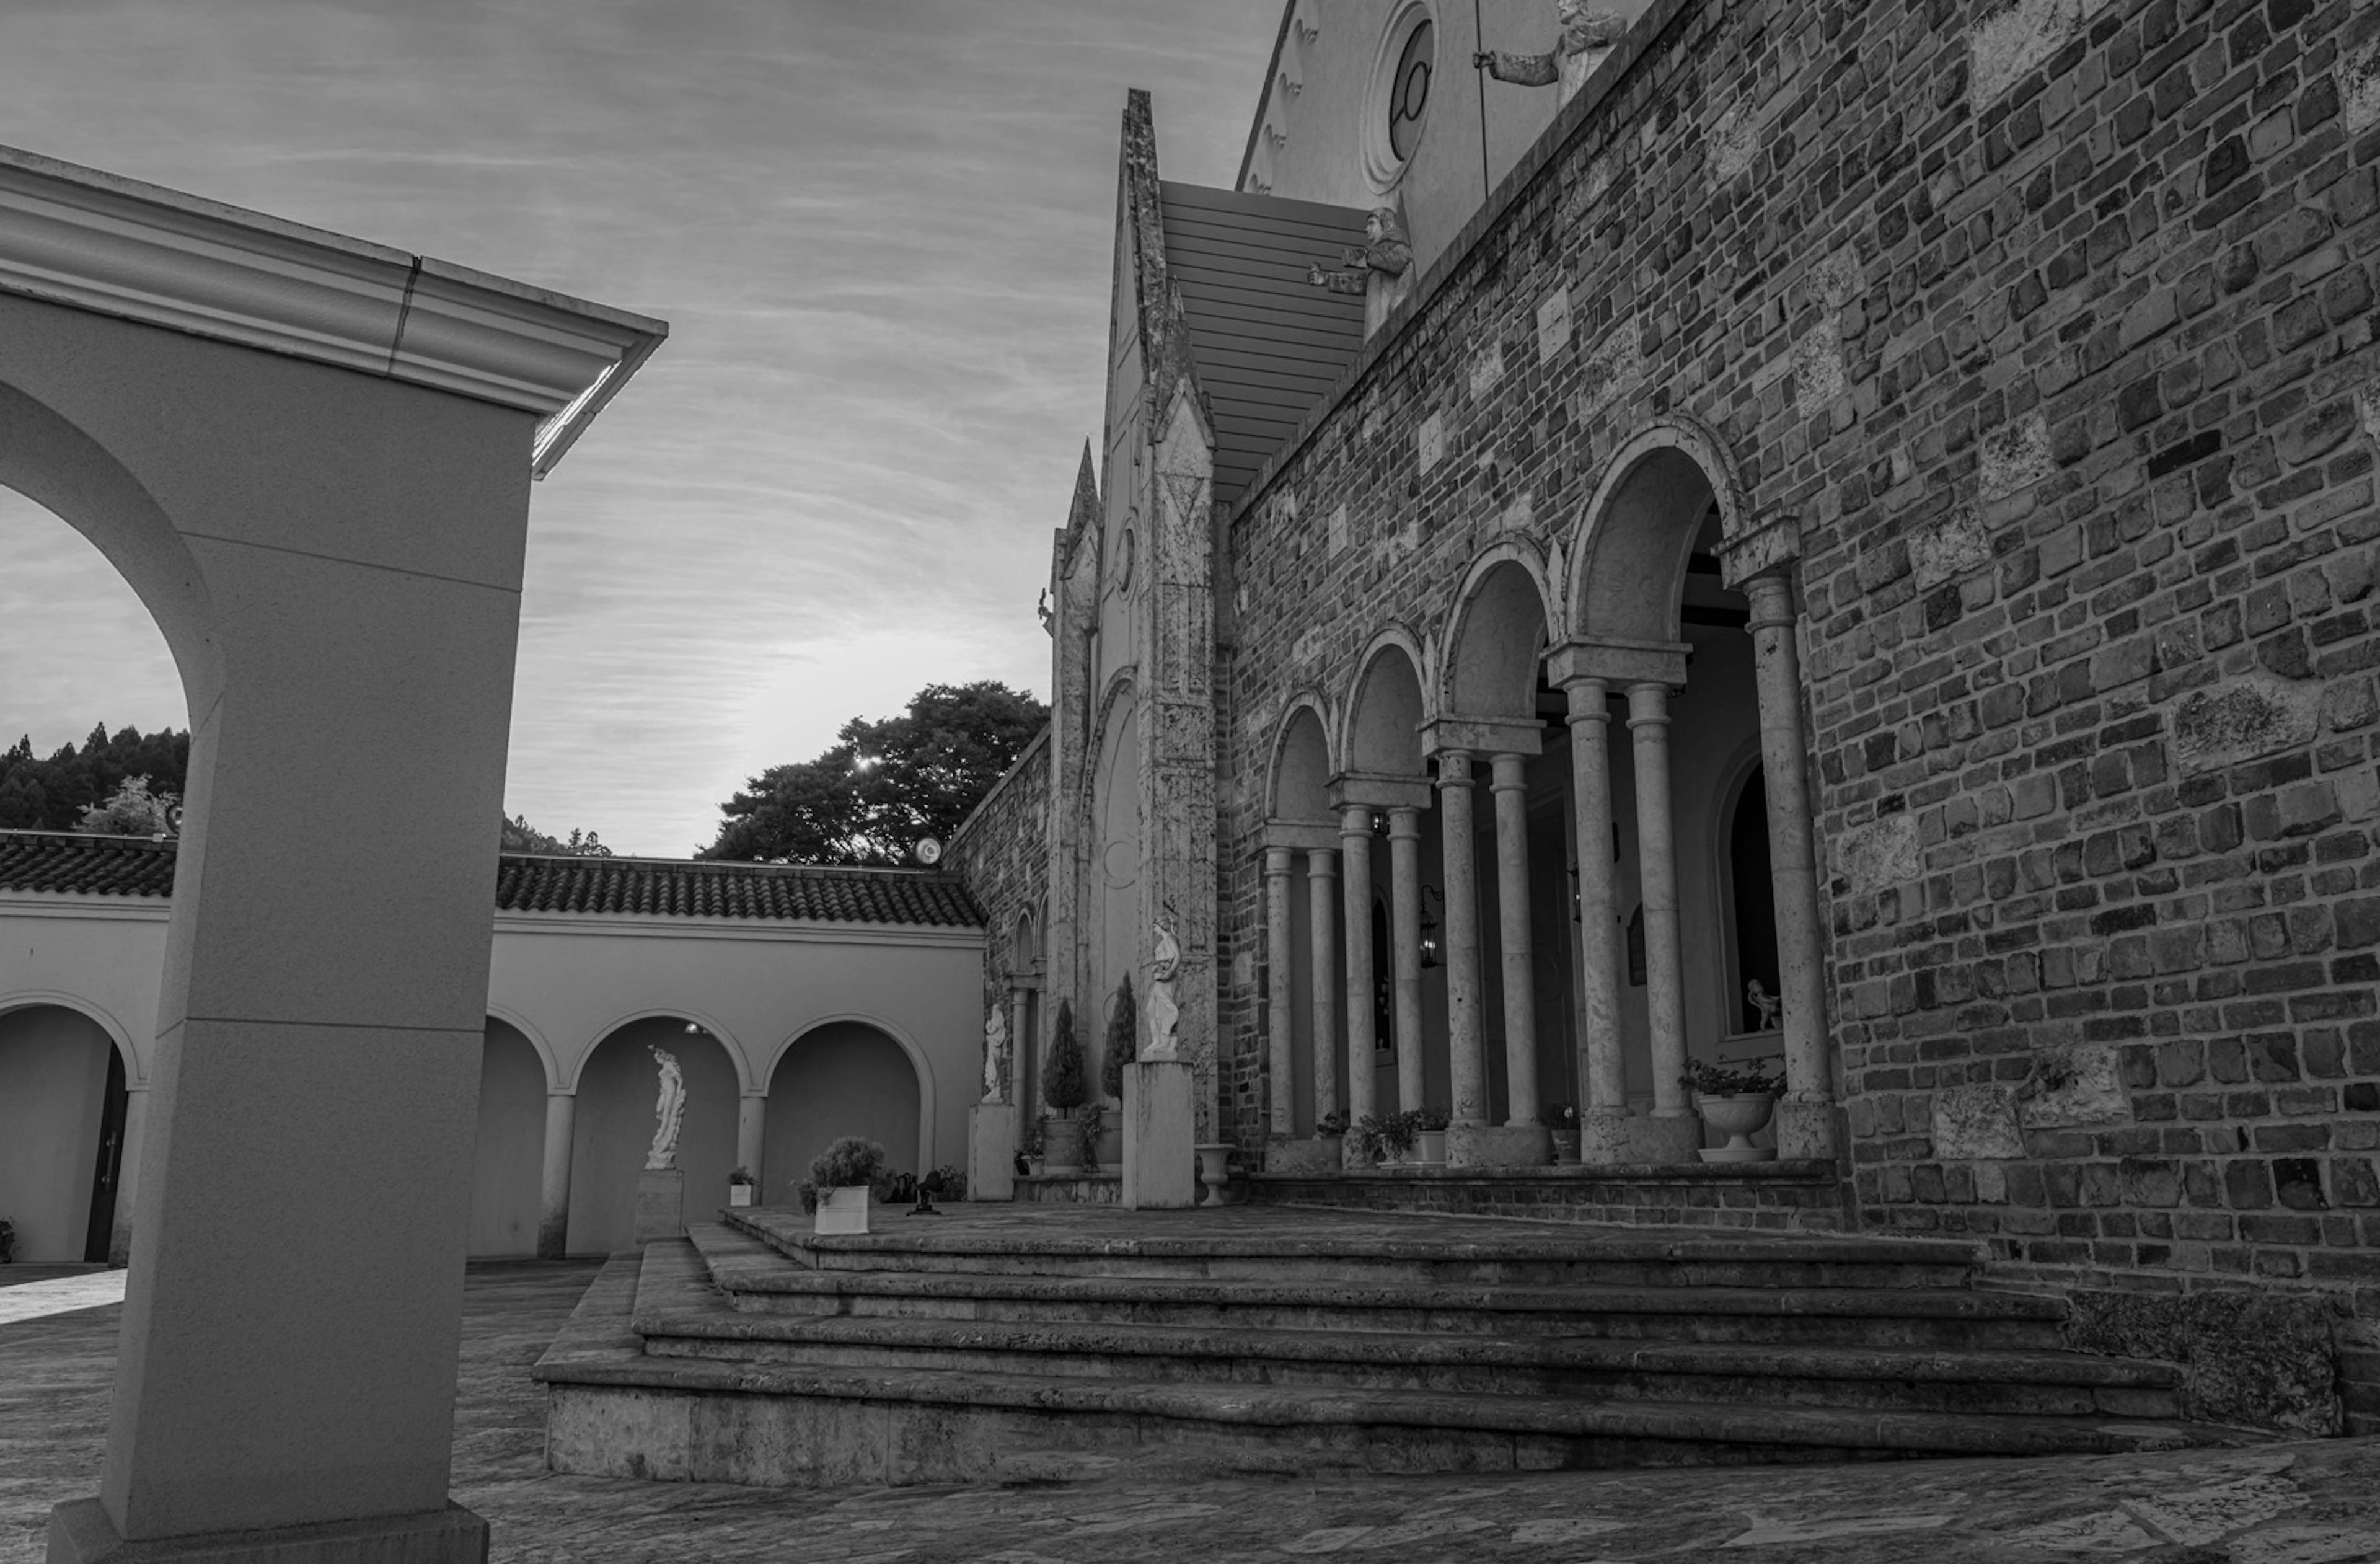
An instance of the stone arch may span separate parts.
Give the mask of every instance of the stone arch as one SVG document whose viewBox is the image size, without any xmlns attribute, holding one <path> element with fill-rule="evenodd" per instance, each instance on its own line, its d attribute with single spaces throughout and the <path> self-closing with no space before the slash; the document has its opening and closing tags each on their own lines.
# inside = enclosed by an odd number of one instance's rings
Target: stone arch
<svg viewBox="0 0 2380 1564">
<path fill-rule="evenodd" d="M 698 1009 L 672 1004 L 638 1008 L 625 1013 L 595 1031 L 578 1052 L 571 1070 L 567 1088 L 576 1093 L 596 1049 L 622 1029 L 640 1021 L 665 1017 L 697 1024 L 722 1046 L 736 1073 L 741 1090 L 759 1091 L 764 1077 L 756 1076 L 746 1049 L 713 1018 Z"/>
<path fill-rule="evenodd" d="M 1029 973 L 1039 961 L 1039 943 L 1034 909 L 1026 907 L 1017 913 L 1012 930 L 1010 958 L 1012 975 Z"/>
<path fill-rule="evenodd" d="M 1601 639 L 1668 643 L 1679 639 L 1679 607 L 1695 536 L 1714 505 L 1719 514 L 1722 539 L 1741 537 L 1747 528 L 1748 507 L 1724 442 L 1715 431 L 1693 418 L 1675 415 L 1629 439 L 1611 457 L 1580 518 L 1564 592 L 1572 635 Z"/>
<path fill-rule="evenodd" d="M 1446 630 L 1447 655 L 1439 692 L 1439 710 L 1446 715 L 1534 721 L 1538 661 L 1560 624 L 1546 577 L 1543 557 L 1529 544 L 1510 540 L 1481 552 L 1467 571 Z"/>
<path fill-rule="evenodd" d="M 129 1212 L 121 1207 L 121 1172 L 128 1148 L 130 1057 L 106 1019 L 86 1002 L 64 996 L 0 1004 L 0 1208 L 17 1227 L 17 1258 L 36 1263 L 80 1263 L 106 1257 Z"/>
<path fill-rule="evenodd" d="M 482 1049 L 473 1148 L 473 1179 L 468 1254 L 474 1257 L 527 1256 L 536 1254 L 539 1238 L 541 1177 L 549 1101 L 556 1080 L 552 1058 L 542 1038 L 500 1007 L 491 1004 Z"/>
<path fill-rule="evenodd" d="M 1087 841 L 1091 852 L 1083 944 L 1087 991 L 1102 991 L 1135 962 L 1140 941 L 1140 908 L 1148 822 L 1142 818 L 1143 782 L 1136 679 L 1125 669 L 1109 681 L 1092 738 L 1084 800 Z"/>
<path fill-rule="evenodd" d="M 574 1086 L 572 1170 L 567 1228 L 572 1252 L 614 1252 L 633 1245 L 637 1178 L 654 1131 L 655 1064 L 643 1051 L 648 1045 L 664 1046 L 678 1058 L 686 1097 L 677 1151 L 677 1163 L 685 1177 L 685 1209 L 692 1217 L 725 1203 L 728 1174 L 735 1164 L 744 1061 L 730 1038 L 709 1022 L 686 1010 L 658 1008 L 631 1012 L 601 1033 L 579 1063 Z M 701 1037 L 684 1033 L 687 1021 L 704 1028 Z"/>
<path fill-rule="evenodd" d="M 1378 632 L 1359 660 L 1345 706 L 1340 748 L 1347 770 L 1363 773 L 1419 776 L 1424 773 L 1418 728 L 1433 715 L 1428 701 L 1424 656 L 1418 640 L 1401 624 Z"/>
<path fill-rule="evenodd" d="M 78 1012 L 103 1030 L 121 1059 L 129 1088 L 139 1090 L 149 1085 L 144 1062 L 132 1044 L 128 1029 L 106 1008 L 80 996 L 55 990 L 20 990 L 0 995 L 0 1015 L 36 1006 L 50 1006 Z"/>
<path fill-rule="evenodd" d="M 489 1017 L 503 1022 L 522 1035 L 536 1051 L 544 1070 L 548 1091 L 559 1090 L 573 1083 L 566 1083 L 559 1057 L 541 1031 L 519 1012 L 510 1008 L 491 1002 L 487 1007 Z M 584 1054 L 579 1061 L 583 1067 Z"/>
<path fill-rule="evenodd" d="M 762 1166 L 773 1170 L 780 1191 L 766 1197 L 772 1201 L 800 1181 L 817 1147 L 803 1152 L 797 1144 L 800 1104 L 780 1100 L 776 1079 L 798 1046 L 807 1040 L 840 1028 L 862 1028 L 888 1041 L 905 1061 L 916 1090 L 914 1167 L 906 1165 L 900 1146 L 888 1141 L 887 1148 L 895 1165 L 920 1174 L 932 1167 L 938 1149 L 934 1132 L 937 1094 L 934 1073 L 924 1049 L 905 1029 L 880 1015 L 854 1011 L 815 1015 L 791 1030 L 771 1053 L 768 1065 L 770 1102 Z M 866 1133 L 864 1125 L 853 1131 L 837 1133 Z"/>
<path fill-rule="evenodd" d="M 1269 818 L 1323 820 L 1329 819 L 1328 781 L 1336 772 L 1330 751 L 1328 712 L 1320 697 L 1309 691 L 1293 696 L 1276 730 L 1268 773 L 1267 813 Z"/>
</svg>

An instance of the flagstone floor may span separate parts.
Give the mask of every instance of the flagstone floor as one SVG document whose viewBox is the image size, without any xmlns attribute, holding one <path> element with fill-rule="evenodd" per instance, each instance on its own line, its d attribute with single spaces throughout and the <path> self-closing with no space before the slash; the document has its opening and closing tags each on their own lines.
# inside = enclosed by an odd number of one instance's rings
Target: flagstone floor
<svg viewBox="0 0 2380 1564">
<path fill-rule="evenodd" d="M 2380 1564 L 2380 1438 L 2166 1455 L 1457 1478 L 1136 1480 L 1126 1459 L 1103 1460 L 1080 1481 L 1000 1488 L 791 1492 L 553 1476 L 541 1471 L 541 1397 L 527 1372 L 596 1270 L 593 1263 L 475 1265 L 469 1275 L 456 1425 L 455 1497 L 492 1522 L 495 1560 L 588 1564 L 831 1560 L 840 1564 L 1111 1564 L 1121 1559 L 1203 1564 L 1338 1554 L 1404 1564 L 1713 1559 L 1743 1564 L 2031 1564 L 2113 1558 L 2145 1564 Z M 119 1304 L 0 1323 L 0 1564 L 41 1560 L 49 1506 L 97 1490 Z"/>
</svg>

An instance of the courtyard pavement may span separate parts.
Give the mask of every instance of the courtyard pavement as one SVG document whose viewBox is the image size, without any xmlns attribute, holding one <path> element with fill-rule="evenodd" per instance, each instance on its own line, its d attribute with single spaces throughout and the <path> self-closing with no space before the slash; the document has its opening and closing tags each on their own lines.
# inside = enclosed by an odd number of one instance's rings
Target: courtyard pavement
<svg viewBox="0 0 2380 1564">
<path fill-rule="evenodd" d="M 596 1564 L 831 1560 L 840 1564 L 1105 1564 L 1126 1559 L 1186 1564 L 1338 1555 L 1404 1564 L 1711 1559 L 1743 1564 L 1827 1560 L 1831 1564 L 2027 1564 L 2116 1558 L 2139 1564 L 2380 1564 L 2380 1439 L 2336 1440 L 2153 1456 L 1450 1477 L 1135 1479 L 1128 1454 L 1087 1461 L 1083 1481 L 992 1488 L 796 1492 L 556 1476 L 541 1470 L 541 1393 L 528 1372 L 597 1269 L 594 1262 L 477 1264 L 469 1270 L 456 1422 L 454 1497 L 492 1522 L 495 1560 Z M 42 1560 L 49 1506 L 98 1489 L 119 1303 L 0 1323 L 0 1564 Z"/>
</svg>

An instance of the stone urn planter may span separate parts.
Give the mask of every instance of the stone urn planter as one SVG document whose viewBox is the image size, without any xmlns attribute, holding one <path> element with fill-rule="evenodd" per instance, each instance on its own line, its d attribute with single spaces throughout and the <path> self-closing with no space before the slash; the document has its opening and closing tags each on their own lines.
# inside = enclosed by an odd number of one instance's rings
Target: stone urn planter
<svg viewBox="0 0 2380 1564">
<path fill-rule="evenodd" d="M 729 1206 L 734 1207 L 749 1207 L 754 1203 L 754 1185 L 751 1176 L 744 1168 L 739 1167 L 731 1173 L 729 1182 Z"/>
<path fill-rule="evenodd" d="M 1442 1128 L 1434 1130 L 1426 1129 L 1415 1132 L 1415 1145 L 1407 1158 L 1412 1164 L 1420 1166 L 1443 1165 L 1446 1160 L 1446 1131 Z"/>
<path fill-rule="evenodd" d="M 1227 1189 L 1229 1179 L 1228 1159 L 1233 1148 L 1230 1143 L 1202 1143 L 1194 1146 L 1199 1164 L 1198 1179 L 1204 1189 L 1201 1204 L 1210 1206 L 1230 1203 Z"/>
<path fill-rule="evenodd" d="M 1698 1156 L 1705 1162 L 1742 1163 L 1772 1160 L 1778 1156 L 1774 1148 L 1753 1146 L 1749 1137 L 1767 1125 L 1777 1099 L 1773 1092 L 1718 1094 L 1697 1093 L 1695 1099 L 1696 1109 L 1708 1128 L 1730 1138 L 1724 1146 L 1698 1149 Z"/>
<path fill-rule="evenodd" d="M 1071 1113 L 1052 1114 L 1045 1120 L 1043 1126 L 1044 1166 L 1052 1172 L 1065 1174 L 1078 1171 L 1083 1162 L 1083 1146 L 1080 1121 Z"/>
<path fill-rule="evenodd" d="M 819 1234 L 865 1234 L 868 1232 L 869 1186 L 864 1184 L 829 1188 L 820 1191 L 814 1216 L 814 1233 Z"/>
</svg>

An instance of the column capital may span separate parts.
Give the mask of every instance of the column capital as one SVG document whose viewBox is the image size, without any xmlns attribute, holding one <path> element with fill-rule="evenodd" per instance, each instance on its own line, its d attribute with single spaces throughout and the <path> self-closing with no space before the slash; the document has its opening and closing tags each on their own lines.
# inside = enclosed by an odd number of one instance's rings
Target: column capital
<svg viewBox="0 0 2380 1564">
<path fill-rule="evenodd" d="M 1746 628 L 1751 631 L 1792 626 L 1796 617 L 1791 579 L 1782 570 L 1752 576 L 1742 584 L 1742 589 L 1748 600 L 1750 612 Z"/>
<path fill-rule="evenodd" d="M 1421 835 L 1418 806 L 1393 806 L 1388 811 L 1389 835 L 1391 841 L 1418 841 Z"/>
<path fill-rule="evenodd" d="M 1630 712 L 1628 725 L 1630 729 L 1666 727 L 1671 721 L 1668 706 L 1671 687 L 1663 681 L 1647 680 L 1631 684 L 1627 690 Z"/>
<path fill-rule="evenodd" d="M 1338 872 L 1338 850 L 1334 847 L 1312 849 L 1307 852 L 1307 873 L 1309 879 L 1336 879 Z"/>
<path fill-rule="evenodd" d="M 1517 791 L 1525 793 L 1527 786 L 1525 771 L 1527 756 L 1508 752 L 1495 754 L 1491 758 L 1492 774 L 1491 790 L 1497 793 Z"/>
<path fill-rule="evenodd" d="M 1293 873 L 1293 850 L 1284 846 L 1267 845 L 1262 849 L 1265 873 L 1268 877 L 1286 879 Z"/>
<path fill-rule="evenodd" d="M 1802 553 L 1802 520 L 1796 513 L 1779 511 L 1765 515 L 1737 538 L 1720 542 L 1718 552 L 1722 581 L 1730 588 L 1742 589 L 1747 583 L 1764 575 L 1789 570 Z"/>
<path fill-rule="evenodd" d="M 1431 783 L 1427 776 L 1360 772 L 1350 770 L 1329 779 L 1327 795 L 1333 806 L 1342 808 L 1362 805 L 1376 810 L 1398 807 L 1428 807 L 1431 797 Z"/>
<path fill-rule="evenodd" d="M 1339 835 L 1337 821 L 1328 818 L 1319 819 L 1272 818 L 1264 822 L 1263 842 L 1267 851 L 1311 851 L 1336 848 Z"/>
<path fill-rule="evenodd" d="M 1597 680 L 1610 685 L 1624 685 L 1653 680 L 1682 688 L 1687 681 L 1687 665 L 1692 649 L 1688 643 L 1643 641 L 1607 637 L 1574 637 L 1551 649 L 1546 659 L 1549 679 L 1558 686 L 1566 688 L 1581 681 Z"/>
<path fill-rule="evenodd" d="M 1542 728 L 1534 719 L 1484 718 L 1447 715 L 1424 723 L 1420 729 L 1423 754 L 1441 756 L 1453 750 L 1490 754 L 1502 752 L 1534 756 L 1542 752 Z"/>
<path fill-rule="evenodd" d="M 1373 831 L 1373 807 L 1365 803 L 1346 803 L 1340 806 L 1341 815 L 1339 828 L 1342 851 L 1353 851 L 1345 845 L 1353 839 L 1369 838 Z"/>
</svg>

